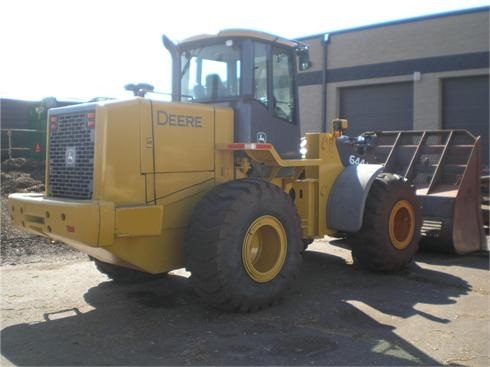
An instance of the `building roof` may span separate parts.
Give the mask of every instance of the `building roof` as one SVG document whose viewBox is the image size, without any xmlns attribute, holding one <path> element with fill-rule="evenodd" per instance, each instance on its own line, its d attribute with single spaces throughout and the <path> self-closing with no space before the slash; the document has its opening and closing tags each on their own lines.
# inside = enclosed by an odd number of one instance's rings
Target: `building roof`
<svg viewBox="0 0 490 367">
<path fill-rule="evenodd" d="M 313 39 L 322 38 L 326 35 L 335 35 L 344 33 L 361 31 L 370 29 L 391 26 L 395 26 L 415 22 L 430 20 L 441 18 L 456 16 L 475 13 L 484 12 L 490 12 L 490 6 L 485 6 L 483 7 L 473 8 L 441 13 L 427 15 L 404 19 L 372 24 L 368 25 L 345 29 L 324 32 L 324 33 L 297 38 L 301 41 L 305 41 Z"/>
</svg>

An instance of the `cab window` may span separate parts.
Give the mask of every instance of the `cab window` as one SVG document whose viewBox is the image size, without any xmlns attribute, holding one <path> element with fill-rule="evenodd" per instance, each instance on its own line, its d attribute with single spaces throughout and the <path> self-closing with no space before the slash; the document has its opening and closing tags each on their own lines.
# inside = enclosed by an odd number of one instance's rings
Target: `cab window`
<svg viewBox="0 0 490 367">
<path fill-rule="evenodd" d="M 277 47 L 273 47 L 272 52 L 272 89 L 274 113 L 277 117 L 293 122 L 294 102 L 293 66 L 293 61 L 291 55 L 282 49 Z"/>
<path fill-rule="evenodd" d="M 210 101 L 230 97 L 238 96 L 240 92 L 240 72 L 241 68 L 240 59 L 240 48 L 235 42 L 227 41 L 222 44 L 206 46 L 186 51 L 182 55 L 181 86 L 182 98 L 200 101 Z"/>
<path fill-rule="evenodd" d="M 266 106 L 268 106 L 268 95 L 267 91 L 268 81 L 267 74 L 268 76 L 267 55 L 267 48 L 265 44 L 259 43 L 255 43 L 254 46 L 254 98 Z"/>
<path fill-rule="evenodd" d="M 284 120 L 291 122 L 293 121 L 294 107 L 293 59 L 290 53 L 279 47 L 271 47 L 265 44 L 258 42 L 254 44 L 254 98 L 270 110 L 272 110 L 273 115 Z"/>
</svg>

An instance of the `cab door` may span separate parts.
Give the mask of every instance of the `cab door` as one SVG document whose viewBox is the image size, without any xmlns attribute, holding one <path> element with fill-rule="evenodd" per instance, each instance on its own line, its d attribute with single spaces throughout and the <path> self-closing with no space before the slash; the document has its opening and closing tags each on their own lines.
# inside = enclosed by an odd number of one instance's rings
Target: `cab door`
<svg viewBox="0 0 490 367">
<path fill-rule="evenodd" d="M 297 114 L 296 90 L 294 77 L 295 57 L 291 50 L 279 47 L 275 45 L 256 41 L 253 45 L 253 56 L 252 65 L 253 69 L 252 92 L 252 97 L 244 102 L 249 106 L 241 106 L 242 113 L 245 113 L 244 120 L 250 120 L 250 125 L 245 124 L 241 126 L 240 121 L 238 128 L 239 135 L 241 130 L 252 141 L 260 143 L 272 143 L 283 159 L 299 157 L 299 127 Z M 240 140 L 241 136 L 236 136 Z"/>
</svg>

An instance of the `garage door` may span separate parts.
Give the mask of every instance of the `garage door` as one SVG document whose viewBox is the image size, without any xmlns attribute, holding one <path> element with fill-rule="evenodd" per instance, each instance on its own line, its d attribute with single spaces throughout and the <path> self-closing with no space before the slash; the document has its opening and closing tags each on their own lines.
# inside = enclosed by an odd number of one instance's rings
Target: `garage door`
<svg viewBox="0 0 490 367">
<path fill-rule="evenodd" d="M 342 118 L 347 118 L 349 122 L 349 129 L 347 135 L 354 136 L 364 131 L 397 130 L 409 130 L 413 129 L 413 88 L 412 83 L 395 83 L 367 86 L 343 88 L 340 91 L 340 113 Z"/>
<path fill-rule="evenodd" d="M 443 127 L 447 129 L 466 129 L 475 135 L 482 137 L 482 163 L 488 167 L 489 161 L 489 76 L 479 76 L 477 77 L 451 78 L 443 80 Z"/>
</svg>

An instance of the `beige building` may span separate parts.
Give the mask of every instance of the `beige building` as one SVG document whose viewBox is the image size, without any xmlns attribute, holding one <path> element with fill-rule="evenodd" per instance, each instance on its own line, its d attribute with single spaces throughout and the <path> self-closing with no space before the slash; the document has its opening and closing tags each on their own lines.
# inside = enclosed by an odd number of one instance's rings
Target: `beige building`
<svg viewBox="0 0 490 367">
<path fill-rule="evenodd" d="M 324 130 L 326 122 L 338 117 L 349 119 L 350 128 L 347 134 L 354 135 L 366 130 L 433 129 L 467 129 L 476 135 L 482 136 L 483 148 L 483 163 L 488 166 L 489 144 L 489 20 L 490 8 L 486 7 L 394 22 L 312 36 L 301 40 L 310 45 L 312 68 L 299 76 L 300 94 L 300 113 L 302 124 L 302 132 Z M 326 107 L 322 106 L 322 100 L 326 100 Z"/>
</svg>

